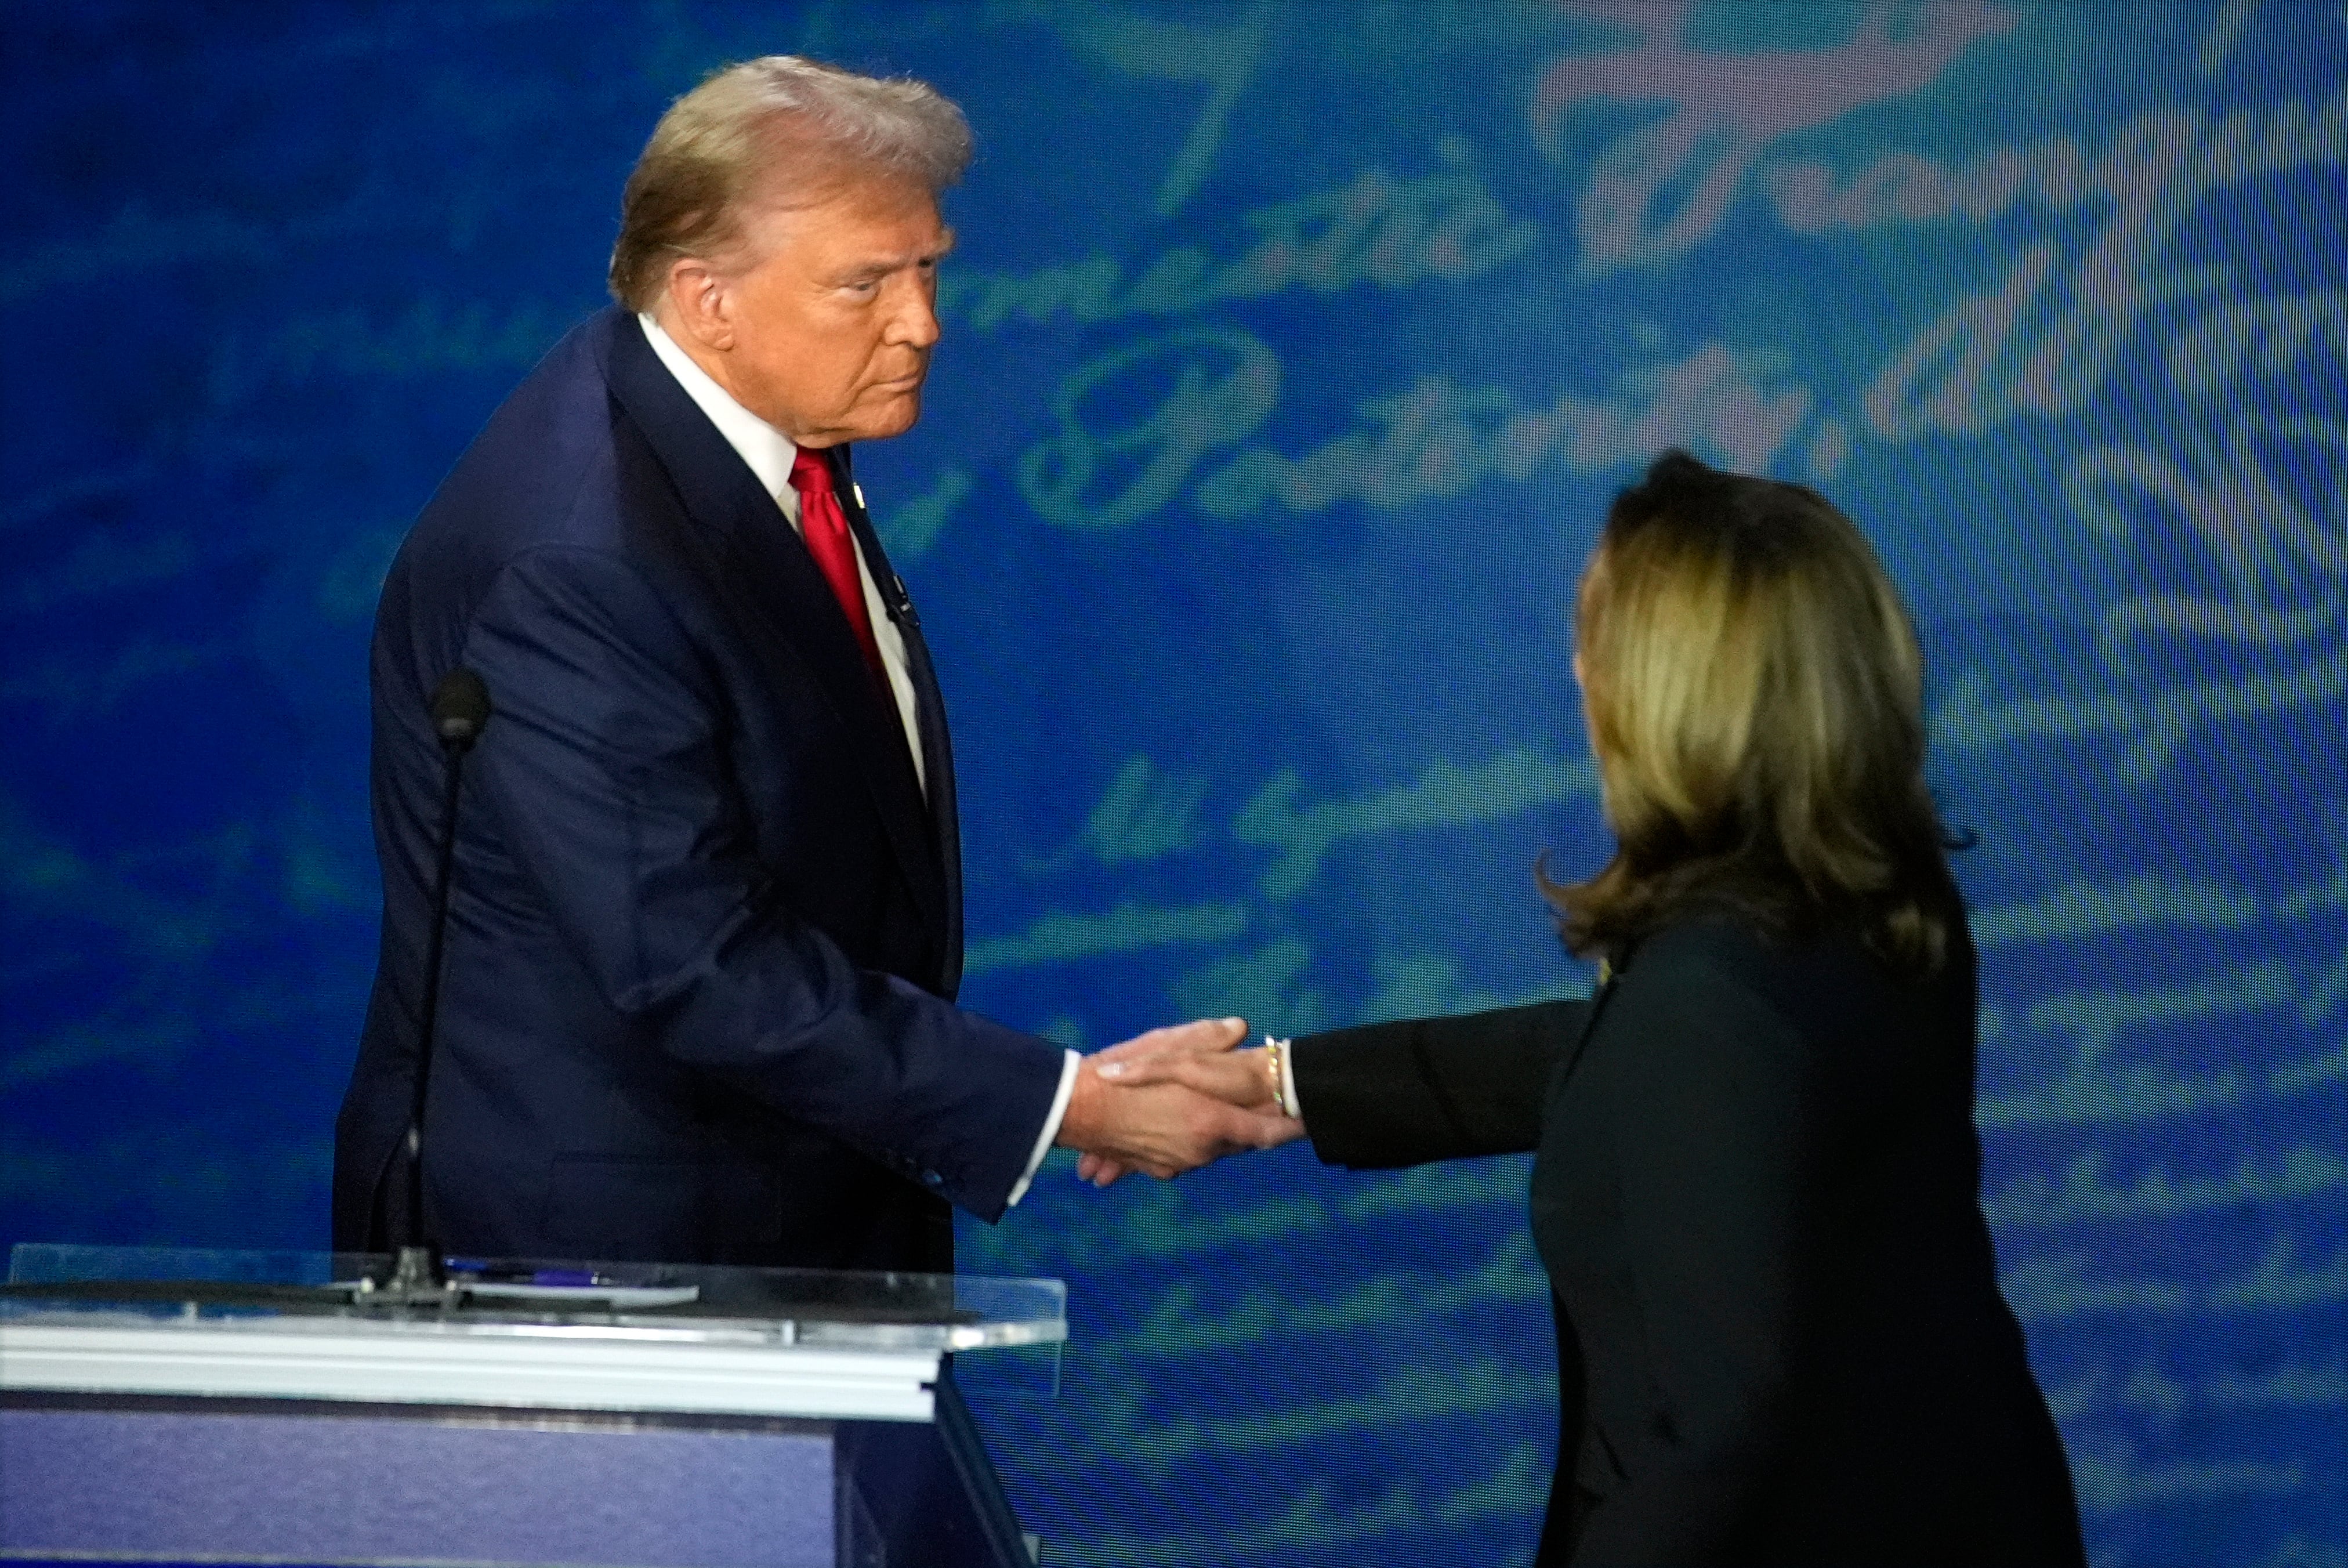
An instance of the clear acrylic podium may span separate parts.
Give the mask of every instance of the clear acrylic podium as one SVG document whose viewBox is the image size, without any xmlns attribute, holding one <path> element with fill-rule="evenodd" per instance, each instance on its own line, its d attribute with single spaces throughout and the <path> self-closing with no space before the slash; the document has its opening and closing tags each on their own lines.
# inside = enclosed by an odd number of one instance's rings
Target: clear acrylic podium
<svg viewBox="0 0 2348 1568">
<path fill-rule="evenodd" d="M 454 1258 L 428 1292 L 397 1285 L 386 1257 L 18 1246 L 0 1304 L 0 1557 L 19 1561 L 592 1565 L 596 1568 L 938 1568 L 1025 1565 L 1031 1555 L 952 1379 L 951 1356 L 1065 1340 L 1065 1288 L 1056 1281 Z"/>
</svg>

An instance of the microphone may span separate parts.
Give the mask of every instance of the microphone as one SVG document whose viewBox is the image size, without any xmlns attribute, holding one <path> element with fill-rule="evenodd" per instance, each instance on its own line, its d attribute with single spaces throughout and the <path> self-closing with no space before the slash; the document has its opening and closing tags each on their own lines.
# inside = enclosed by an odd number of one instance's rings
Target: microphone
<svg viewBox="0 0 2348 1568">
<path fill-rule="evenodd" d="M 476 672 L 460 665 L 451 670 L 433 692 L 431 716 L 446 764 L 441 836 L 438 851 L 410 1116 L 405 1141 L 407 1166 L 406 1243 L 400 1247 L 392 1290 L 412 1297 L 422 1295 L 446 1300 L 438 1247 L 426 1239 L 424 1224 L 423 1130 L 435 1037 L 458 824 L 462 761 L 492 715 L 487 685 Z"/>
<path fill-rule="evenodd" d="M 489 697 L 484 680 L 472 669 L 460 665 L 451 670 L 436 689 L 431 707 L 433 724 L 444 748 L 458 756 L 469 749 L 492 714 Z"/>
</svg>

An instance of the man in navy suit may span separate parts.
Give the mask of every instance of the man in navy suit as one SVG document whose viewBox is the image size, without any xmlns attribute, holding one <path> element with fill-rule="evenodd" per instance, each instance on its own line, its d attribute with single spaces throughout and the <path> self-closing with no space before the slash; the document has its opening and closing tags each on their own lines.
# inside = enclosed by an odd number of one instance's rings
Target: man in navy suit
<svg viewBox="0 0 2348 1568">
<path fill-rule="evenodd" d="M 932 89 L 776 56 L 721 71 L 669 109 L 629 181 L 611 281 L 619 304 L 566 336 L 495 415 L 420 517 L 385 583 L 372 652 L 375 817 L 386 900 L 377 979 L 336 1139 L 335 1245 L 373 1251 L 407 1241 L 405 1137 L 415 1076 L 444 766 L 429 708 L 437 685 L 460 665 L 484 677 L 495 708 L 465 773 L 439 1021 L 425 1117 L 425 1233 L 465 1253 L 878 1269 L 951 1269 L 953 1204 L 992 1221 L 1017 1200 L 1055 1141 L 1167 1175 L 1282 1134 L 1277 1122 L 1171 1086 L 1134 1090 L 1104 1081 L 1075 1053 L 955 1008 L 963 919 L 952 760 L 939 691 L 913 610 L 868 520 L 850 469 L 849 443 L 900 435 L 915 422 L 937 326 L 935 272 L 951 242 L 936 201 L 970 157 L 961 113 Z M 1242 1026 L 1231 1019 L 1170 1032 L 1191 1044 L 1229 1045 Z"/>
</svg>

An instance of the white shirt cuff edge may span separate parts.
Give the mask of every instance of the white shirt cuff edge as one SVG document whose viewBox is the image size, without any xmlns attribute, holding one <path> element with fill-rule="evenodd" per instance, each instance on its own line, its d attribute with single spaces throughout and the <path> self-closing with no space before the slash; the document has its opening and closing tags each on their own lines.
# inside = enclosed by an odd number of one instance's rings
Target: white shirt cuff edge
<svg viewBox="0 0 2348 1568">
<path fill-rule="evenodd" d="M 1063 1069 L 1055 1096 L 1028 1162 L 1006 1199 L 1005 1208 L 1014 1207 L 1022 1200 L 1053 1146 L 1071 1098 L 1082 1057 L 1076 1050 L 1067 1050 L 1065 1055 Z"/>
</svg>

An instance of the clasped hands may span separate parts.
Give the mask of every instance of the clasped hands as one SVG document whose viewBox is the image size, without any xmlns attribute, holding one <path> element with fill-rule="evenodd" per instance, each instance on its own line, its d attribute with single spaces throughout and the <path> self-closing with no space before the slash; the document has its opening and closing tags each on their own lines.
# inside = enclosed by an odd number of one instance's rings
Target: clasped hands
<svg viewBox="0 0 2348 1568">
<path fill-rule="evenodd" d="M 1079 1150 L 1078 1176 L 1104 1188 L 1131 1170 L 1168 1179 L 1238 1150 L 1275 1147 L 1303 1135 L 1303 1123 L 1280 1110 L 1264 1049 L 1237 1050 L 1249 1029 L 1243 1019 L 1226 1017 L 1156 1029 L 1082 1059 L 1056 1142 Z"/>
</svg>

